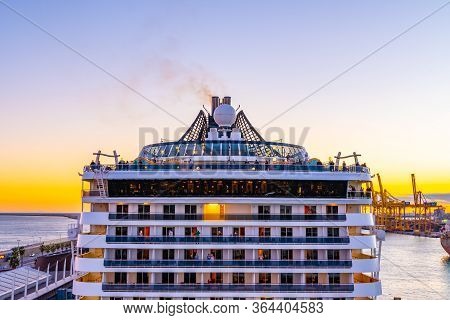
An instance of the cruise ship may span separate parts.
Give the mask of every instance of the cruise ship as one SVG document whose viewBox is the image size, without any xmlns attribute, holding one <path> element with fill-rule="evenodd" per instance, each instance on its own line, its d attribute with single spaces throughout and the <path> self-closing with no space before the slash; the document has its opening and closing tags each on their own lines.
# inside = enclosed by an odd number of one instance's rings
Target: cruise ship
<svg viewBox="0 0 450 320">
<path fill-rule="evenodd" d="M 101 151 L 91 164 L 84 167 L 82 178 L 82 207 L 74 268 L 80 276 L 73 284 L 73 292 L 79 300 L 228 299 L 376 299 L 381 293 L 378 241 L 371 209 L 370 168 L 358 163 L 358 154 L 351 155 L 352 164 L 346 164 L 340 154 L 327 163 L 310 157 L 303 146 L 279 142 L 267 142 L 250 122 L 242 109 L 238 113 L 232 105 L 230 97 L 212 97 L 211 109 L 200 110 L 193 123 L 178 141 L 157 143 L 144 146 L 136 159 L 123 162 L 115 151 L 110 165 L 100 161 Z"/>
</svg>

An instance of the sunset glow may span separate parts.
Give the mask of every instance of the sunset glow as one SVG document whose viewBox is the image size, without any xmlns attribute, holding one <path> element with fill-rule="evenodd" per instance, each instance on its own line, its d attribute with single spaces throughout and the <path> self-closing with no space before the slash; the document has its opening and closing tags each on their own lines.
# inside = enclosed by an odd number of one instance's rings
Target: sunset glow
<svg viewBox="0 0 450 320">
<path fill-rule="evenodd" d="M 95 157 L 91 154 L 99 150 L 110 153 L 116 149 L 124 160 L 136 159 L 141 145 L 179 137 L 184 125 L 190 125 L 203 105 L 209 109 L 209 95 L 230 95 L 235 106 L 240 105 L 257 128 L 269 123 L 260 133 L 274 140 L 303 144 L 310 155 L 326 161 L 340 151 L 344 154 L 359 153 L 373 172 L 381 174 L 385 188 L 398 197 L 412 194 L 411 173 L 415 173 L 419 189 L 426 194 L 450 194 L 450 132 L 448 123 L 450 118 L 450 76 L 448 31 L 450 26 L 449 10 L 443 11 L 397 40 L 344 76 L 275 120 L 271 120 L 426 14 L 441 2 L 435 1 L 412 3 L 405 1 L 374 3 L 351 1 L 352 10 L 344 9 L 334 1 L 305 2 L 289 1 L 284 5 L 246 2 L 229 6 L 228 2 L 181 2 L 175 7 L 164 1 L 127 3 L 118 1 L 112 8 L 108 2 L 83 2 L 82 6 L 73 7 L 57 1 L 15 2 L 14 7 L 100 67 L 96 67 L 4 7 L 0 6 L 0 29 L 5 30 L 0 62 L 1 107 L 0 128 L 0 212 L 80 212 L 81 179 L 78 174 Z M 148 133 L 144 141 L 140 141 L 140 130 Z M 304 128 L 308 128 L 305 140 L 300 142 Z M 226 16 L 233 16 L 233 23 L 227 23 Z"/>
</svg>

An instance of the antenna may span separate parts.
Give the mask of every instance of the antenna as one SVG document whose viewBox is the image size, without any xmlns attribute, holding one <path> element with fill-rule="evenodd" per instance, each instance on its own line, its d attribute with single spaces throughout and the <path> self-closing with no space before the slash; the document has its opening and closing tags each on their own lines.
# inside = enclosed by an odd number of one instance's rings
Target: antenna
<svg viewBox="0 0 450 320">
<path fill-rule="evenodd" d="M 206 109 L 204 105 L 202 105 L 203 109 L 206 111 L 209 116 L 211 116 L 211 115 L 207 109 Z"/>
</svg>

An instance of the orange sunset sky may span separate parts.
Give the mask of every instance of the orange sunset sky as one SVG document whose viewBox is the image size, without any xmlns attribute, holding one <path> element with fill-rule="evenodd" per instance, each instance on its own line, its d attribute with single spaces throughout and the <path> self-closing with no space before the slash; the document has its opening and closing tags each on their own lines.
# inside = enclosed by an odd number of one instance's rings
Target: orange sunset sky
<svg viewBox="0 0 450 320">
<path fill-rule="evenodd" d="M 240 106 L 263 135 L 274 140 L 303 144 L 311 156 L 325 160 L 341 151 L 344 155 L 357 151 L 374 173 L 381 173 L 385 187 L 396 196 L 408 196 L 412 191 L 410 174 L 415 172 L 419 188 L 431 197 L 445 200 L 450 191 L 450 94 L 450 44 L 447 31 L 450 27 L 450 9 L 444 9 L 405 34 L 285 114 L 271 120 L 425 16 L 439 5 L 439 1 L 373 3 L 354 1 L 345 10 L 337 2 L 287 2 L 282 7 L 273 2 L 264 4 L 216 2 L 180 2 L 177 6 L 165 1 L 127 3 L 87 2 L 84 6 L 72 7 L 59 2 L 18 2 L 12 5 L 61 41 L 55 39 L 4 7 L 0 5 L 0 24 L 3 50 L 0 54 L 0 109 L 0 212 L 79 212 L 81 205 L 81 183 L 78 172 L 93 159 L 92 152 L 117 150 L 126 161 L 136 158 L 142 144 L 178 138 L 173 134 L 192 122 L 203 104 L 209 108 L 209 95 L 231 95 L 233 105 Z M 139 139 L 139 128 L 154 128 L 158 134 Z M 305 127 L 309 130 L 303 142 L 300 137 Z M 150 100 L 175 117 L 158 109 Z"/>
</svg>

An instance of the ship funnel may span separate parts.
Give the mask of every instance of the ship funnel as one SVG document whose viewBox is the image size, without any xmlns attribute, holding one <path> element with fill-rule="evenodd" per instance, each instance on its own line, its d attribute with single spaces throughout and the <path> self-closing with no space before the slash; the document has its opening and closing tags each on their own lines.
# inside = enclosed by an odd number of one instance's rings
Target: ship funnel
<svg viewBox="0 0 450 320">
<path fill-rule="evenodd" d="M 222 103 L 222 104 L 226 104 L 231 105 L 231 97 L 229 96 L 225 96 L 224 98 L 223 96 Z"/>
<path fill-rule="evenodd" d="M 212 97 L 212 101 L 211 108 L 212 106 L 211 112 L 212 110 L 211 115 L 213 115 L 215 110 L 219 105 L 219 98 L 218 96 L 214 96 Z"/>
</svg>

